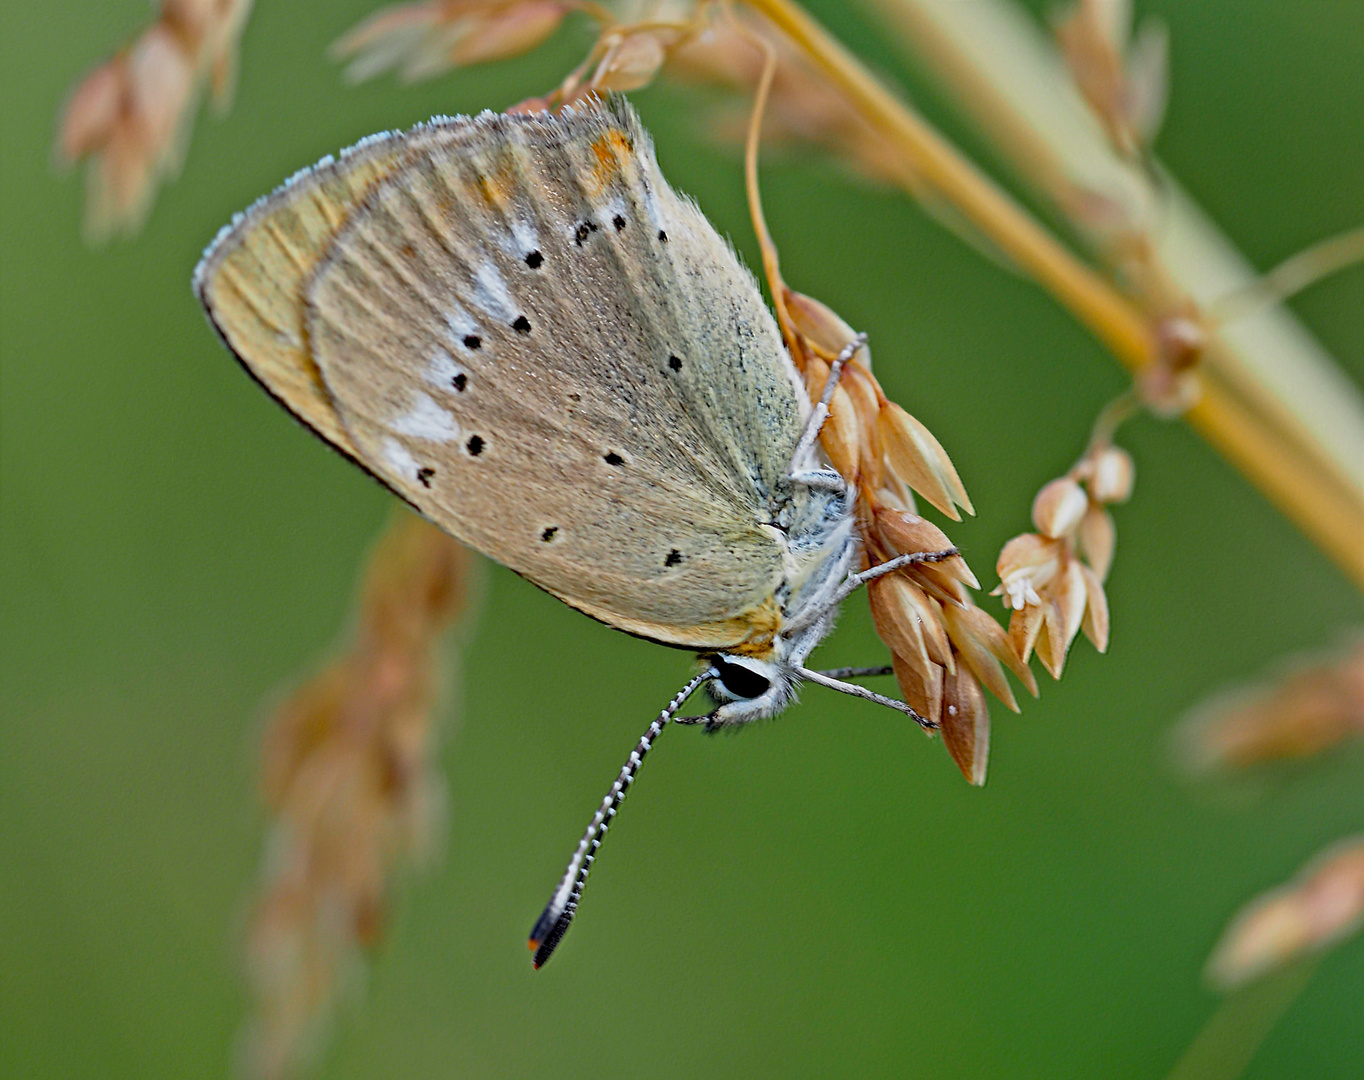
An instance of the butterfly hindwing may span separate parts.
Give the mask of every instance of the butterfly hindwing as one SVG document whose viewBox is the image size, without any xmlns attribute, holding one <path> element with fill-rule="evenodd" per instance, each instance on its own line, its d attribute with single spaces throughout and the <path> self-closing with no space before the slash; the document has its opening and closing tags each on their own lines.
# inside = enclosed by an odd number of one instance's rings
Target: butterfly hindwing
<svg viewBox="0 0 1364 1080">
<path fill-rule="evenodd" d="M 278 398 L 448 532 L 501 561 L 576 607 L 630 632 L 694 648 L 726 647 L 745 640 L 768 615 L 784 564 L 773 510 L 808 405 L 754 281 L 696 208 L 667 187 L 633 111 L 616 103 L 534 117 L 484 116 L 432 122 L 390 142 L 374 141 L 283 189 L 211 251 L 201 296 L 236 352 Z"/>
</svg>

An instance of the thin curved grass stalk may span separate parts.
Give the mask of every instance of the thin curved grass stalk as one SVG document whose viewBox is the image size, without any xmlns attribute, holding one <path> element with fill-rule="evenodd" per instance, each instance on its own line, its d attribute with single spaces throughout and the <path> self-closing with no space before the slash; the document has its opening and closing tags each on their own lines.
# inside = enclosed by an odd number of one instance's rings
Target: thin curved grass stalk
<svg viewBox="0 0 1364 1080">
<path fill-rule="evenodd" d="M 753 99 L 745 143 L 745 178 L 750 214 L 761 249 L 763 267 L 786 345 L 819 408 L 829 407 L 819 438 L 833 465 L 858 491 L 858 514 L 868 565 L 914 552 L 941 550 L 952 546 L 947 535 L 914 514 L 910 488 L 957 521 L 957 505 L 974 512 L 962 484 L 945 452 L 928 430 L 885 397 L 867 362 L 866 340 L 821 302 L 792 290 L 782 278 L 778 252 L 763 214 L 758 172 L 758 153 L 764 112 L 778 68 L 778 50 L 759 33 L 745 26 L 726 4 L 730 26 L 764 57 Z M 894 672 L 907 702 L 940 725 L 945 746 L 967 780 L 978 787 L 986 781 L 991 727 L 982 685 L 1014 712 L 1020 711 L 1003 671 L 1002 660 L 1035 696 L 1037 684 L 997 623 L 974 605 L 964 587 L 979 588 L 974 576 L 959 555 L 942 566 L 911 567 L 872 582 L 867 589 L 874 625 L 892 654 Z M 937 586 L 941 600 L 928 595 Z"/>
<path fill-rule="evenodd" d="M 911 108 L 880 84 L 847 49 L 830 36 L 803 9 L 788 0 L 744 0 L 790 39 L 843 93 L 864 118 L 890 142 L 928 188 L 949 203 L 1007 257 L 1049 290 L 1117 354 L 1140 368 L 1154 358 L 1154 343 L 1142 314 L 1097 273 L 1076 258 L 999 186 L 989 179 Z"/>
</svg>

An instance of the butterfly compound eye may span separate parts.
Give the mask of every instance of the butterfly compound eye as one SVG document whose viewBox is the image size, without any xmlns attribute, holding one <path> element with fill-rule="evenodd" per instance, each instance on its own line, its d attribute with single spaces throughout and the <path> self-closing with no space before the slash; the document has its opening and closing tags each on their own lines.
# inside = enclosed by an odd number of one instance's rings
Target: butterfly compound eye
<svg viewBox="0 0 1364 1080">
<path fill-rule="evenodd" d="M 718 656 L 713 662 L 720 682 L 728 692 L 738 699 L 752 699 L 760 697 L 770 689 L 772 683 L 764 676 L 742 664 L 728 662 Z"/>
</svg>

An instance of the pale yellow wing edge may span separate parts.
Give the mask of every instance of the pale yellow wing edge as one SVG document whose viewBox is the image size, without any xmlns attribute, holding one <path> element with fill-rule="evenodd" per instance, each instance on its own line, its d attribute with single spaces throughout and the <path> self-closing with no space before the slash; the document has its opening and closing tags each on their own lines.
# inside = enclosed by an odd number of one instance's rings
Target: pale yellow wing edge
<svg viewBox="0 0 1364 1080">
<path fill-rule="evenodd" d="M 327 158 L 299 172 L 270 194 L 235 216 L 210 243 L 193 275 L 193 288 L 216 331 L 249 374 L 294 415 L 347 456 L 359 462 L 361 457 L 335 412 L 307 343 L 304 293 L 308 280 L 356 205 L 410 152 L 406 135 L 388 132 L 365 139 L 336 158 Z"/>
<path fill-rule="evenodd" d="M 680 627 L 630 618 L 581 600 L 546 589 L 549 593 L 576 610 L 604 624 L 632 635 L 666 645 L 697 651 L 721 650 L 766 659 L 771 658 L 774 640 L 781 627 L 781 615 L 775 599 L 771 597 L 758 606 L 721 621 L 685 627 Z"/>
</svg>

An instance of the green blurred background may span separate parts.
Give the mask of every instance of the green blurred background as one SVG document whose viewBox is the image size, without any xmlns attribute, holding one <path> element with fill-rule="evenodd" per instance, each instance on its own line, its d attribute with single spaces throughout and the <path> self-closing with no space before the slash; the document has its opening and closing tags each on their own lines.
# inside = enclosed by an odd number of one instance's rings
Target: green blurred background
<svg viewBox="0 0 1364 1080">
<path fill-rule="evenodd" d="M 322 1076 L 1163 1076 L 1216 1005 L 1199 970 L 1229 914 L 1336 837 L 1360 829 L 1364 756 L 1357 752 L 1249 786 L 1190 787 L 1170 767 L 1170 725 L 1200 696 L 1293 650 L 1327 645 L 1364 616 L 1359 592 L 1184 426 L 1140 420 L 1123 435 L 1139 466 L 1136 499 L 1119 511 L 1110 656 L 1077 643 L 1066 678 L 1015 718 L 997 707 L 989 786 L 969 789 L 944 753 L 884 711 L 813 690 L 780 720 L 726 739 L 678 730 L 653 755 L 570 936 L 549 968 L 533 974 L 523 942 L 584 823 L 642 727 L 690 670 L 686 656 L 611 632 L 494 567 L 441 734 L 451 818 L 444 862 L 402 887 L 358 1007 L 347 1012 L 320 1070 Z M 294 170 L 369 133 L 442 113 L 499 107 L 548 87 L 584 47 L 580 28 L 528 58 L 415 86 L 344 84 L 325 47 L 375 6 L 366 0 L 301 5 L 260 0 L 244 37 L 238 99 L 226 119 L 200 118 L 185 168 L 137 238 L 92 251 L 80 242 L 81 185 L 49 168 L 52 127 L 68 86 L 143 24 L 146 0 L 6 5 L 0 39 L 3 403 L 3 742 L 0 746 L 0 1076 L 224 1077 L 246 1001 L 236 953 L 264 833 L 254 789 L 261 700 L 316 661 L 347 616 L 356 570 L 392 499 L 284 416 L 239 370 L 204 323 L 188 284 L 199 251 L 227 218 Z M 899 196 L 855 186 L 826 161 L 770 161 L 764 191 L 788 279 L 870 332 L 886 389 L 930 426 L 953 455 L 981 516 L 951 530 L 988 588 L 1000 543 L 1024 527 L 1035 488 L 1070 465 L 1098 408 L 1125 384 L 1117 364 L 1045 294 L 989 264 Z M 1364 218 L 1364 5 L 1357 0 L 1174 2 L 1138 4 L 1171 23 L 1174 95 L 1159 154 L 1259 266 Z M 1364 1066 L 1364 942 L 1333 953 L 1256 1057 L 1250 1077 L 1357 1077 Z M 662 87 L 637 96 L 667 172 L 753 260 L 738 163 L 697 131 L 694 99 Z M 1312 288 L 1293 307 L 1358 380 L 1364 372 L 1364 277 L 1358 269 Z M 961 132 L 873 31 L 839 0 L 809 6 L 872 63 L 906 81 L 932 115 Z M 881 662 L 864 604 L 853 603 L 820 658 L 828 664 Z"/>
</svg>

